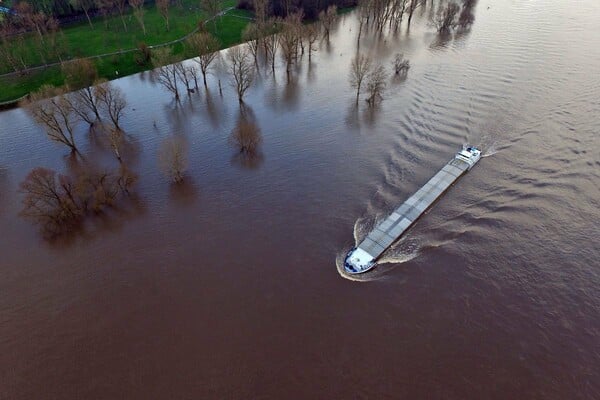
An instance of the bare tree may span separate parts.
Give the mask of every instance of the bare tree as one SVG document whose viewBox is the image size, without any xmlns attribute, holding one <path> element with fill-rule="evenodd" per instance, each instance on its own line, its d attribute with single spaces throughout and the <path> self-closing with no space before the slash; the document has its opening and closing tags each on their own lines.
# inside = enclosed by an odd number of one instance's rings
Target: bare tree
<svg viewBox="0 0 600 400">
<path fill-rule="evenodd" d="M 473 13 L 473 9 L 477 1 L 478 0 L 462 0 L 462 9 L 460 15 L 458 19 L 458 25 L 461 29 L 465 30 L 469 28 L 475 21 L 475 17 Z"/>
<path fill-rule="evenodd" d="M 260 27 L 264 26 L 268 13 L 269 0 L 254 0 L 253 2 L 257 25 Z"/>
<path fill-rule="evenodd" d="M 178 79 L 176 60 L 172 53 L 172 49 L 169 47 L 163 47 L 153 51 L 152 60 L 153 65 L 156 67 L 157 79 L 162 85 L 174 95 L 176 100 L 179 100 Z"/>
<path fill-rule="evenodd" d="M 294 32 L 296 37 L 296 41 L 295 58 L 299 57 L 298 56 L 298 47 L 300 47 L 302 56 L 305 50 L 303 41 L 304 37 L 304 27 L 303 23 L 304 15 L 304 10 L 299 11 L 287 16 L 285 22 Z"/>
<path fill-rule="evenodd" d="M 86 167 L 77 171 L 75 176 L 58 175 L 55 171 L 43 168 L 37 168 L 31 171 L 20 186 L 20 192 L 24 194 L 22 216 L 30 219 L 39 224 L 45 234 L 52 236 L 70 232 L 80 227 L 85 217 L 102 212 L 108 208 L 113 207 L 120 194 L 127 193 L 135 182 L 135 175 L 121 168 L 118 174 L 107 171 L 97 171 Z"/>
<path fill-rule="evenodd" d="M 265 49 L 265 54 L 273 72 L 275 71 L 275 62 L 277 53 L 280 43 L 280 38 L 277 32 L 279 29 L 280 21 L 279 19 L 271 18 L 266 22 L 264 31 L 265 37 L 263 40 L 263 44 Z"/>
<path fill-rule="evenodd" d="M 47 39 L 46 44 L 43 49 L 48 55 L 50 59 L 54 59 L 58 58 L 62 63 L 63 57 L 67 56 L 67 45 L 65 37 L 59 26 L 59 22 L 56 18 L 52 17 L 46 20 L 45 30 Z"/>
<path fill-rule="evenodd" d="M 220 0 L 200 0 L 200 8 L 206 15 L 206 20 L 212 20 L 214 28 L 216 29 L 216 19 L 220 12 L 221 11 L 220 6 Z"/>
<path fill-rule="evenodd" d="M 410 64 L 409 60 L 405 60 L 402 53 L 397 53 L 392 63 L 392 67 L 396 75 L 405 75 L 407 74 L 409 69 L 410 69 Z"/>
<path fill-rule="evenodd" d="M 230 68 L 233 78 L 232 83 L 237 92 L 238 96 L 239 102 L 243 104 L 243 97 L 247 90 L 251 85 L 254 79 L 254 67 L 250 59 L 250 57 L 247 51 L 239 46 L 228 49 L 227 53 L 230 63 Z"/>
<path fill-rule="evenodd" d="M 74 140 L 74 128 L 76 123 L 75 114 L 71 104 L 66 98 L 62 90 L 48 85 L 44 85 L 36 92 L 30 94 L 30 100 L 25 102 L 25 108 L 32 116 L 36 122 L 43 126 L 49 138 L 54 141 L 61 143 L 69 147 L 73 153 L 79 153 Z"/>
<path fill-rule="evenodd" d="M 392 8 L 392 19 L 391 23 L 392 23 L 395 29 L 399 29 L 398 28 L 402 22 L 408 0 L 394 0 Z"/>
<path fill-rule="evenodd" d="M 22 216 L 28 218 L 41 225 L 45 233 L 55 233 L 59 230 L 76 225 L 83 216 L 75 198 L 74 182 L 64 176 L 57 176 L 56 172 L 52 170 L 43 168 L 36 168 L 31 171 L 20 185 L 20 192 L 24 194 Z"/>
<path fill-rule="evenodd" d="M 356 101 L 358 104 L 359 97 L 363 82 L 372 70 L 372 60 L 368 57 L 364 55 L 360 54 L 353 58 L 351 63 L 350 76 L 350 82 L 351 86 L 357 90 L 356 95 Z"/>
<path fill-rule="evenodd" d="M 319 20 L 323 26 L 326 37 L 329 38 L 331 28 L 337 17 L 337 6 L 333 5 L 328 7 L 326 11 L 321 11 L 319 14 Z"/>
<path fill-rule="evenodd" d="M 98 90 L 93 86 L 97 83 L 98 75 L 97 70 L 93 62 L 88 59 L 76 59 L 61 64 L 61 68 L 64 76 L 66 85 L 70 91 L 74 91 L 68 96 L 73 104 L 73 109 L 76 114 L 90 125 L 93 125 L 95 121 L 101 120 L 100 112 L 98 102 Z"/>
<path fill-rule="evenodd" d="M 138 176 L 133 172 L 129 169 L 127 167 L 124 163 L 121 163 L 119 169 L 117 177 L 117 183 L 118 187 L 121 192 L 129 195 L 131 190 L 138 180 Z"/>
<path fill-rule="evenodd" d="M 93 28 L 93 25 L 91 19 L 89 15 L 89 11 L 94 7 L 94 0 L 70 0 L 70 3 L 74 8 L 83 10 L 88 21 L 90 28 L 94 29 Z"/>
<path fill-rule="evenodd" d="M 102 107 L 104 111 L 112 122 L 116 130 L 121 130 L 119 123 L 127 104 L 123 93 L 121 89 L 113 85 L 109 82 L 105 82 L 96 86 L 98 102 Z"/>
<path fill-rule="evenodd" d="M 188 38 L 186 43 L 198 57 L 195 61 L 199 64 L 203 77 L 204 86 L 207 87 L 207 83 L 206 76 L 212 63 L 219 55 L 218 51 L 220 44 L 218 40 L 208 32 L 201 32 L 193 35 Z"/>
<path fill-rule="evenodd" d="M 285 24 L 279 36 L 280 46 L 282 53 L 284 59 L 286 64 L 286 73 L 289 80 L 290 70 L 291 66 L 295 61 L 297 57 L 298 41 L 298 35 L 295 26 L 290 24 L 284 23 Z"/>
<path fill-rule="evenodd" d="M 124 29 L 126 32 L 128 31 L 124 16 L 124 14 L 127 4 L 127 0 L 113 0 L 113 4 L 115 5 L 118 10 Z"/>
<path fill-rule="evenodd" d="M 170 178 L 173 182 L 178 183 L 183 182 L 184 174 L 187 169 L 188 163 L 188 149 L 187 142 L 183 139 L 179 137 L 171 137 L 164 140 L 159 151 L 159 165 L 164 174 Z"/>
<path fill-rule="evenodd" d="M 130 6 L 131 6 L 134 15 L 141 27 L 144 35 L 146 35 L 146 30 L 144 20 L 145 9 L 144 8 L 144 0 L 128 0 Z"/>
<path fill-rule="evenodd" d="M 441 34 L 448 34 L 451 30 L 457 26 L 457 16 L 461 8 L 454 2 L 450 2 L 444 7 L 440 4 L 434 17 L 432 18 L 431 23 L 437 30 Z"/>
<path fill-rule="evenodd" d="M 108 17 L 115 6 L 116 0 L 94 0 L 96 8 L 98 9 L 104 20 L 104 24 L 105 30 L 109 27 L 108 21 Z"/>
<path fill-rule="evenodd" d="M 181 62 L 174 64 L 177 76 L 179 77 L 179 80 L 183 82 L 186 88 L 188 95 L 194 91 L 192 88 L 192 82 L 193 80 L 197 90 L 198 86 L 197 81 L 196 75 L 197 77 L 197 68 L 193 65 L 187 65 Z"/>
<path fill-rule="evenodd" d="M 18 28 L 6 21 L 4 24 L 0 24 L 0 66 L 13 69 L 16 72 L 27 68 L 25 61 L 24 55 L 26 48 L 24 44 L 24 35 L 18 34 Z"/>
<path fill-rule="evenodd" d="M 156 6 L 159 13 L 165 21 L 166 28 L 166 32 L 170 30 L 169 17 L 169 10 L 170 0 L 156 0 Z"/>
<path fill-rule="evenodd" d="M 377 65 L 369 75 L 367 83 L 367 89 L 369 93 L 369 96 L 367 100 L 368 104 L 371 106 L 375 105 L 383 99 L 383 93 L 386 88 L 387 73 L 382 65 Z"/>
<path fill-rule="evenodd" d="M 247 25 L 242 34 L 242 38 L 247 44 L 249 50 L 253 57 L 255 64 L 258 69 L 258 54 L 260 46 L 260 40 L 262 36 L 258 26 L 252 22 Z"/>
<path fill-rule="evenodd" d="M 423 0 L 411 0 L 408 9 L 409 16 L 408 20 L 408 24 L 410 25 L 413 17 L 414 12 L 419 5 L 421 5 L 422 1 Z"/>
<path fill-rule="evenodd" d="M 43 12 L 36 12 L 32 6 L 32 5 L 25 1 L 19 1 L 13 8 L 14 12 L 18 15 L 21 22 L 28 30 L 34 30 L 37 34 L 39 40 L 42 44 L 44 42 L 45 24 L 47 17 Z"/>
<path fill-rule="evenodd" d="M 316 50 L 314 46 L 318 39 L 320 35 L 320 31 L 318 25 L 314 24 L 307 24 L 304 29 L 304 35 L 306 38 L 308 45 L 308 52 L 309 62 L 311 61 L 312 53 L 315 49 Z"/>
</svg>

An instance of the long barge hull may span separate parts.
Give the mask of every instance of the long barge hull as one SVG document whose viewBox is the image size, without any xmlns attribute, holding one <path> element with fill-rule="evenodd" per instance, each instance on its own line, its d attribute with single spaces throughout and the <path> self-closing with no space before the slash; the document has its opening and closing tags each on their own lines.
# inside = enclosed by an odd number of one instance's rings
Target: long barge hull
<svg viewBox="0 0 600 400">
<path fill-rule="evenodd" d="M 453 184 L 479 160 L 482 152 L 474 147 L 470 146 L 464 148 L 421 188 L 374 228 L 357 247 L 352 249 L 345 258 L 345 270 L 352 275 L 365 272 L 376 266 L 376 261 L 392 243 L 402 236 L 421 215 Z"/>
</svg>

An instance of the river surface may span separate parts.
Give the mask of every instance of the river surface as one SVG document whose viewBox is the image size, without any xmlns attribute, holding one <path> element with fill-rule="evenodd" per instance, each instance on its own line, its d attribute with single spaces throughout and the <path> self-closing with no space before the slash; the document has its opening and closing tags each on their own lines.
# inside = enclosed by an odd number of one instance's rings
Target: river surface
<svg viewBox="0 0 600 400">
<path fill-rule="evenodd" d="M 341 17 L 328 44 L 323 41 L 310 66 L 305 56 L 287 84 L 283 67 L 279 65 L 275 78 L 264 70 L 246 98 L 247 110 L 260 128 L 263 140 L 258 157 L 242 160 L 227 141 L 241 111 L 225 75 L 211 76 L 209 97 L 202 90 L 176 106 L 148 72 L 115 81 L 126 92 L 129 103 L 123 124 L 132 145 L 124 159 L 140 176 L 136 209 L 112 214 L 69 240 L 48 242 L 35 225 L 19 216 L 22 201 L 17 187 L 31 168 L 42 166 L 68 172 L 67 149 L 50 141 L 21 109 L 0 112 L 0 399 L 422 399 L 600 399 L 600 3 L 595 0 L 482 1 L 478 3 L 472 31 L 442 40 L 426 25 L 430 7 L 418 10 L 409 31 L 404 23 L 397 35 L 365 35 L 359 48 L 389 66 L 395 52 L 403 52 L 413 65 L 406 80 L 393 80 L 380 107 L 371 111 L 361 99 L 358 109 L 348 82 L 349 63 L 356 50 L 357 19 L 352 12 Z M 481 146 L 486 156 L 441 199 L 383 258 L 386 262 L 356 282 L 340 272 L 340 259 L 372 225 L 415 192 L 467 142 Z M 156 165 L 160 142 L 173 134 L 189 142 L 190 162 L 184 187 L 172 187 Z M 108 159 L 81 125 L 77 138 L 85 155 Z M 217 78 L 223 81 L 223 96 L 218 95 Z"/>
</svg>

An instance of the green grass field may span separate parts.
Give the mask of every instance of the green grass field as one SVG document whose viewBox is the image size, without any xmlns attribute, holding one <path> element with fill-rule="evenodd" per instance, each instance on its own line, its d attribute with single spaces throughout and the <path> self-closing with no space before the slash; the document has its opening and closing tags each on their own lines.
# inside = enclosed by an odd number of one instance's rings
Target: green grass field
<svg viewBox="0 0 600 400">
<path fill-rule="evenodd" d="M 183 9 L 172 6 L 170 14 L 170 31 L 166 31 L 164 21 L 154 6 L 148 6 L 144 19 L 147 32 L 144 36 L 140 25 L 131 13 L 125 16 L 128 28 L 126 32 L 118 15 L 108 19 L 109 28 L 105 29 L 104 20 L 100 18 L 93 19 L 94 29 L 89 26 L 87 22 L 62 28 L 69 58 L 86 57 L 135 48 L 141 41 L 149 45 L 155 45 L 179 39 L 193 31 L 204 18 L 197 6 L 197 1 L 183 0 Z M 45 84 L 63 85 L 63 78 L 59 67 L 55 66 L 18 76 L 0 77 L 0 103 L 16 99 L 21 97 Z M 228 47 L 241 41 L 241 33 L 248 23 L 249 12 L 240 10 L 232 10 L 226 15 L 218 18 L 215 23 L 209 22 L 206 28 L 220 40 L 223 48 Z M 128 75 L 150 69 L 151 65 L 139 65 L 135 62 L 136 52 L 119 55 L 113 55 L 95 59 L 100 76 L 109 79 Z M 34 66 L 43 64 L 38 46 L 34 38 L 30 35 L 24 38 L 28 66 Z M 222 4 L 223 8 L 235 6 L 236 0 L 225 0 Z M 180 43 L 173 46 L 175 53 L 182 54 L 184 49 Z M 0 72 L 5 73 L 10 71 L 5 69 Z M 50 62 L 57 60 L 46 60 Z"/>
</svg>

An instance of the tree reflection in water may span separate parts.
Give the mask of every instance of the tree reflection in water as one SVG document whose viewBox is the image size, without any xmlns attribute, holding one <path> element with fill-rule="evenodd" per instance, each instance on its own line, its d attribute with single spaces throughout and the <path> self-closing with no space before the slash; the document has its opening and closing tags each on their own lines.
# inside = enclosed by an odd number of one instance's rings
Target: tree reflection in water
<svg viewBox="0 0 600 400">
<path fill-rule="evenodd" d="M 194 204 L 197 200 L 199 191 L 197 186 L 192 177 L 187 174 L 180 183 L 171 183 L 169 189 L 169 196 L 170 200 L 174 203 L 178 205 L 185 206 L 189 206 Z"/>
<path fill-rule="evenodd" d="M 229 138 L 229 142 L 237 151 L 232 158 L 231 163 L 246 169 L 256 169 L 263 163 L 264 159 L 263 155 L 260 149 L 260 145 L 262 142 L 262 135 L 260 129 L 255 120 L 254 114 L 251 108 L 246 105 L 240 105 L 240 109 L 236 125 L 233 129 Z"/>
</svg>

